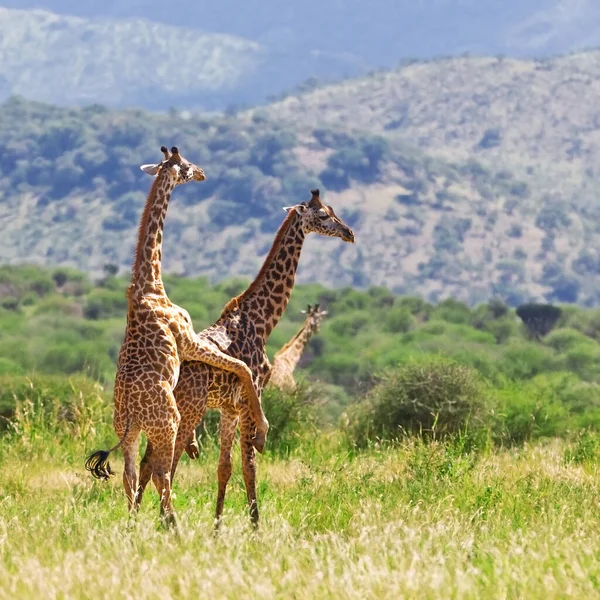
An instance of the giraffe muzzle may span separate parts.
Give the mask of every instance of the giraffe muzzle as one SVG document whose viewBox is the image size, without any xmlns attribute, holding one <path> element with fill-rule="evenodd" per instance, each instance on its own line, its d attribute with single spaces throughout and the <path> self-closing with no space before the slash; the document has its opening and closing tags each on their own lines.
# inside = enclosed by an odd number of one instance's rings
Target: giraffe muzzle
<svg viewBox="0 0 600 600">
<path fill-rule="evenodd" d="M 355 242 L 355 237 L 353 231 L 350 229 L 346 229 L 348 230 L 344 232 L 343 238 L 342 236 L 343 241 L 353 243 Z"/>
</svg>

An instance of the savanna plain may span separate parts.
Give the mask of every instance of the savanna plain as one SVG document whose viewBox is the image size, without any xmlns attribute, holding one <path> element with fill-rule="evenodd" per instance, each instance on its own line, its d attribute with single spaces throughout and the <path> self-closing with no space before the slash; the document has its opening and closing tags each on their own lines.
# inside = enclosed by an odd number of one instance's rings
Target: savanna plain
<svg viewBox="0 0 600 600">
<path fill-rule="evenodd" d="M 235 598 L 257 596 L 268 598 L 588 598 L 600 595 L 598 473 L 599 456 L 596 322 L 598 311 L 564 306 L 550 333 L 536 339 L 510 308 L 495 301 L 472 309 L 451 299 L 435 305 L 375 288 L 362 292 L 300 285 L 273 347 L 296 328 L 306 298 L 328 300 L 330 313 L 308 351 L 312 358 L 296 393 L 266 392 L 263 404 L 272 426 L 267 451 L 258 460 L 260 526 L 255 532 L 249 523 L 238 448 L 220 534 L 212 533 L 218 453 L 217 420 L 211 412 L 200 435 L 201 455 L 195 462 L 185 457 L 174 483 L 180 535 L 160 528 L 157 493 L 149 492 L 136 519 L 129 517 L 119 475 L 107 483 L 93 480 L 82 466 L 87 452 L 113 443 L 110 357 L 120 342 L 122 308 L 117 304 L 127 280 L 108 275 L 94 284 L 76 271 L 3 267 L 2 279 L 15 293 L 2 309 L 0 474 L 0 596 L 7 598 Z M 211 286 L 202 279 L 169 278 L 167 283 L 178 300 L 194 293 L 199 307 L 217 306 L 241 284 L 232 282 Z M 116 456 L 112 468 L 120 474 L 121 458 Z M 359 330 L 348 332 L 348 320 Z"/>
</svg>

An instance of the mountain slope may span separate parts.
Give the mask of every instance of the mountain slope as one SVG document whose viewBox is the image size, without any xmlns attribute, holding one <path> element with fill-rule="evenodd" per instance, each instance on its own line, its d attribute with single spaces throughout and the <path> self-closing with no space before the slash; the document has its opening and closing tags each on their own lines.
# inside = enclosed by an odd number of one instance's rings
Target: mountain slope
<svg viewBox="0 0 600 600">
<path fill-rule="evenodd" d="M 491 59 L 456 59 L 419 64 L 318 89 L 252 110 L 216 118 L 154 115 L 137 111 L 111 111 L 97 107 L 63 109 L 17 100 L 5 104 L 0 115 L 0 134 L 5 143 L 0 150 L 0 221 L 5 233 L 0 245 L 0 260 L 9 263 L 29 261 L 75 265 L 98 273 L 108 261 L 128 268 L 141 206 L 150 182 L 137 172 L 138 163 L 155 160 L 158 146 L 175 143 L 207 170 L 208 182 L 179 189 L 167 222 L 165 257 L 167 271 L 214 276 L 254 275 L 283 216 L 280 208 L 307 198 L 309 187 L 320 186 L 338 213 L 356 230 L 357 243 L 352 246 L 333 240 L 309 239 L 300 269 L 300 281 L 319 281 L 334 285 L 384 285 L 405 293 L 420 293 L 431 299 L 452 295 L 475 303 L 496 294 L 514 304 L 531 298 L 600 304 L 597 277 L 600 273 L 600 206 L 595 195 L 600 175 L 600 113 L 595 101 L 600 82 L 600 54 L 590 52 L 541 62 Z"/>
<path fill-rule="evenodd" d="M 177 27 L 143 19 L 86 19 L 37 10 L 25 11 L 0 8 L 0 99 L 16 94 L 38 101 L 62 104 L 100 103 L 116 107 L 140 106 L 148 109 L 165 111 L 171 106 L 190 109 L 221 110 L 232 104 L 255 103 L 294 85 L 311 76 L 323 76 L 346 71 L 355 74 L 357 60 L 307 49 L 296 52 L 286 48 L 278 49 L 238 36 L 209 32 L 188 27 Z"/>
</svg>

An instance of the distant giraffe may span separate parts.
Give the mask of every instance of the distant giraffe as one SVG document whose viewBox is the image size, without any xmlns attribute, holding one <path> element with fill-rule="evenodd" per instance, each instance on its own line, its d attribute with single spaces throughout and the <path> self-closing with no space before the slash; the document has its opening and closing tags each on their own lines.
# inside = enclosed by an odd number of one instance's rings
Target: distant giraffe
<svg viewBox="0 0 600 600">
<path fill-rule="evenodd" d="M 288 214 L 277 233 L 273 244 L 258 275 L 245 292 L 229 301 L 216 323 L 199 334 L 200 338 L 214 340 L 222 350 L 245 361 L 252 369 L 255 385 L 260 395 L 270 376 L 270 365 L 265 349 L 267 339 L 281 317 L 288 303 L 293 288 L 299 259 L 306 235 L 312 232 L 340 238 L 347 242 L 354 242 L 354 233 L 335 214 L 332 208 L 323 204 L 318 190 L 314 189 L 310 201 L 286 209 Z M 231 454 L 236 428 L 240 423 L 243 472 L 252 523 L 258 524 L 255 476 L 255 453 L 251 435 L 255 427 L 252 415 L 240 394 L 240 385 L 236 378 L 224 371 L 199 362 L 183 362 L 175 395 L 181 418 L 174 454 L 173 476 L 182 453 L 192 438 L 194 429 L 200 422 L 207 408 L 221 409 L 221 451 L 218 469 L 218 493 L 215 522 L 218 527 L 222 513 L 226 489 L 231 473 Z M 140 471 L 139 502 L 152 473 L 153 444 L 149 443 Z"/>
<path fill-rule="evenodd" d="M 319 304 L 315 304 L 314 307 L 308 306 L 306 311 L 301 311 L 307 315 L 302 326 L 295 336 L 276 353 L 273 360 L 270 383 L 281 390 L 294 391 L 296 388 L 296 384 L 293 374 L 298 363 L 310 338 L 318 331 L 321 321 L 328 311 L 319 311 Z"/>
<path fill-rule="evenodd" d="M 118 444 L 108 451 L 97 451 L 87 458 L 86 467 L 95 477 L 105 479 L 113 475 L 107 460 L 110 453 L 122 445 L 125 463 L 123 481 L 130 510 L 136 507 L 135 496 L 138 485 L 135 465 L 140 431 L 145 433 L 154 450 L 152 457 L 152 477 L 161 498 L 161 513 L 168 524 L 175 524 L 171 495 L 171 474 L 175 444 L 180 418 L 173 393 L 178 377 L 182 360 L 198 360 L 233 373 L 235 381 L 242 384 L 246 393 L 260 408 L 260 402 L 253 384 L 253 373 L 245 363 L 221 351 L 215 342 L 206 337 L 200 339 L 194 332 L 189 314 L 169 300 L 164 289 L 161 271 L 163 226 L 172 190 L 178 185 L 193 181 L 204 181 L 206 177 L 202 169 L 184 159 L 175 146 L 169 151 L 161 147 L 165 159 L 157 165 L 143 165 L 141 170 L 156 177 L 147 199 L 140 223 L 131 282 L 127 292 L 128 302 L 126 333 L 119 355 L 114 393 L 114 427 L 119 440 Z"/>
</svg>

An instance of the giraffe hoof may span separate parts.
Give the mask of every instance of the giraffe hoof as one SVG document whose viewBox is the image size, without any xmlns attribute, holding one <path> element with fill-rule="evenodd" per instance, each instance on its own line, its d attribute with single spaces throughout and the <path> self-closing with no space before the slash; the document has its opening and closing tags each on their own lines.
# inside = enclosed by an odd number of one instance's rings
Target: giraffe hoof
<svg viewBox="0 0 600 600">
<path fill-rule="evenodd" d="M 255 436 L 252 440 L 252 443 L 255 449 L 261 454 L 263 454 L 266 441 L 266 435 L 261 432 L 257 432 Z"/>
<path fill-rule="evenodd" d="M 200 452 L 198 444 L 196 440 L 195 440 L 191 442 L 186 446 L 185 451 L 190 458 L 191 459 L 193 460 L 199 457 Z"/>
</svg>

